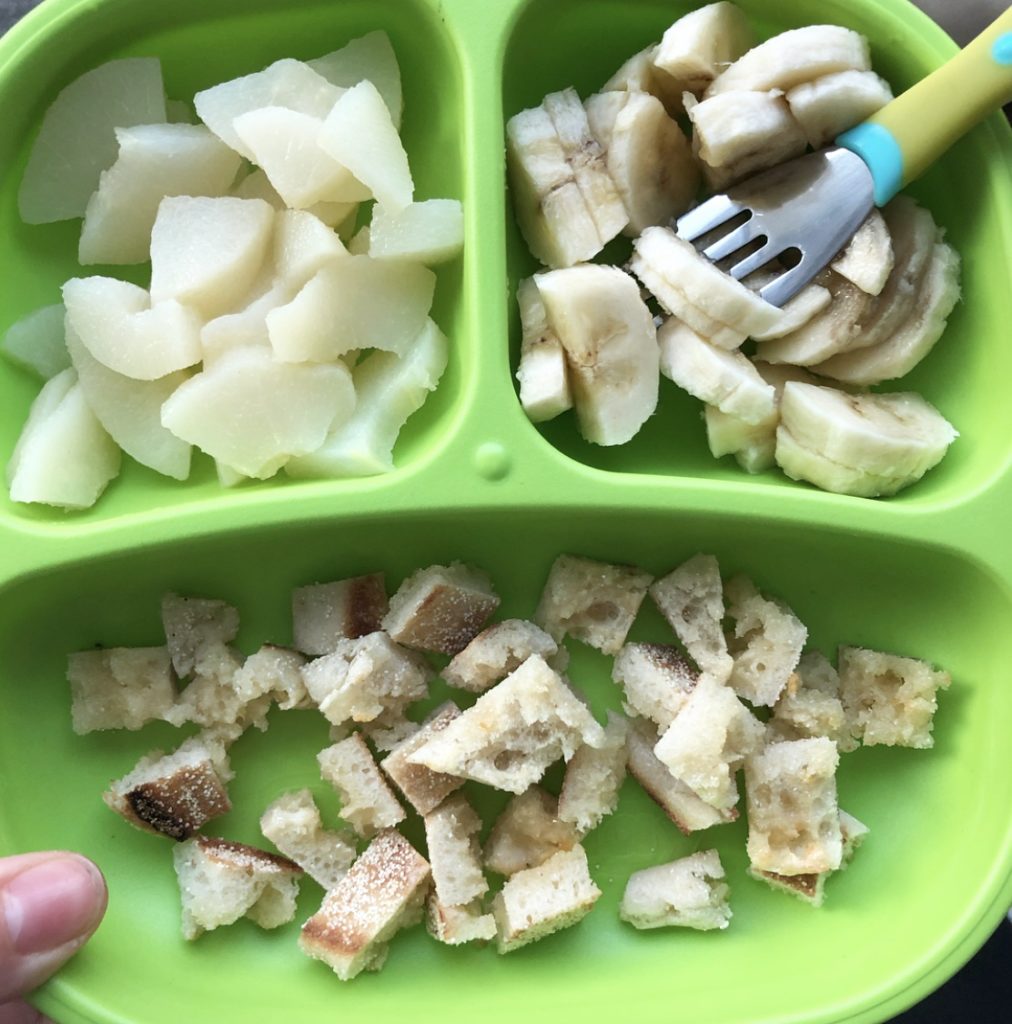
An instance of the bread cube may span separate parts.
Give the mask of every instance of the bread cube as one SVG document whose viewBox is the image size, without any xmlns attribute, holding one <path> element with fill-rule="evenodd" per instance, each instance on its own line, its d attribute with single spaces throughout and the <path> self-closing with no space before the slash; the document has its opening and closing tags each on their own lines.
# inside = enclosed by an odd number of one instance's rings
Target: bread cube
<svg viewBox="0 0 1012 1024">
<path fill-rule="evenodd" d="M 630 773 L 684 835 L 737 819 L 738 813 L 734 807 L 719 810 L 704 801 L 688 786 L 674 775 L 653 753 L 659 737 L 652 724 L 644 719 L 632 719 L 627 739 L 627 766 Z"/>
<path fill-rule="evenodd" d="M 500 953 L 506 953 L 577 923 L 592 909 L 601 892 L 590 877 L 586 855 L 581 845 L 576 845 L 570 850 L 557 852 L 541 865 L 518 872 L 505 882 L 502 890 L 494 898 L 492 908 L 497 928 L 497 948 Z"/>
<path fill-rule="evenodd" d="M 346 832 L 326 831 L 323 826 L 320 814 L 310 789 L 283 794 L 266 808 L 260 819 L 261 832 L 288 858 L 296 863 L 302 870 L 327 891 L 334 889 L 347 872 L 357 855 L 354 836 Z"/>
<path fill-rule="evenodd" d="M 158 749 L 143 757 L 131 772 L 113 783 L 103 795 L 104 802 L 131 824 L 140 829 L 181 841 L 189 838 L 208 821 L 229 811 L 231 806 L 225 786 L 232 777 L 224 744 L 209 734 L 199 734 L 184 741 L 176 751 L 167 755 Z"/>
<path fill-rule="evenodd" d="M 698 554 L 650 586 L 650 594 L 658 608 L 667 620 L 690 656 L 700 668 L 724 681 L 732 671 L 732 661 L 723 631 L 724 601 L 718 563 L 712 555 Z"/>
<path fill-rule="evenodd" d="M 516 619 L 510 619 L 492 625 L 477 634 L 463 650 L 456 654 L 440 675 L 449 686 L 477 693 L 482 693 L 514 671 L 531 655 L 538 654 L 547 661 L 559 651 L 555 640 L 534 623 Z"/>
<path fill-rule="evenodd" d="M 383 627 L 395 641 L 420 650 L 455 655 L 466 647 L 500 604 L 486 573 L 458 562 L 447 566 L 434 565 L 418 571 L 404 580 L 390 601 L 389 610 L 383 620 Z"/>
<path fill-rule="evenodd" d="M 735 774 L 747 757 L 763 742 L 764 728 L 727 685 L 704 673 L 677 716 L 655 746 L 654 753 L 661 762 L 703 800 L 719 810 L 728 810 L 737 803 L 738 794 Z"/>
<path fill-rule="evenodd" d="M 840 647 L 838 660 L 842 699 L 852 735 L 867 745 L 903 746 L 923 749 L 933 747 L 932 731 L 938 690 L 948 688 L 951 682 L 950 673 L 935 670 L 928 662 L 857 647 Z"/>
<path fill-rule="evenodd" d="M 361 723 L 360 730 L 378 752 L 390 753 L 418 731 L 420 727 L 418 723 L 407 718 L 404 709 L 392 709 L 383 712 L 370 722 Z M 340 735 L 336 735 L 339 727 L 331 725 L 332 738 L 336 740 L 346 737 L 350 732 L 350 727 Z"/>
<path fill-rule="evenodd" d="M 318 911 L 303 926 L 299 940 L 300 948 L 309 956 L 327 963 L 341 980 L 349 980 L 364 970 L 378 970 L 385 961 L 388 943 L 398 931 L 419 921 L 429 888 L 430 870 L 427 861 L 396 831 L 387 828 L 377 835 L 334 890 L 328 893 Z"/>
<path fill-rule="evenodd" d="M 375 573 L 329 583 L 309 585 L 295 589 L 292 595 L 293 647 L 305 654 L 316 656 L 332 653 L 341 639 L 354 639 L 380 630 L 382 620 L 388 609 L 388 604 L 383 573 Z"/>
<path fill-rule="evenodd" d="M 437 895 L 433 893 L 429 897 L 427 905 L 426 926 L 429 934 L 438 941 L 448 945 L 460 945 L 467 942 L 475 941 L 486 942 L 496 937 L 496 923 L 492 914 L 483 913 L 479 900 L 464 906 L 450 906 L 440 901 Z"/>
<path fill-rule="evenodd" d="M 411 763 L 409 757 L 460 715 L 459 708 L 449 700 L 435 710 L 426 720 L 424 724 L 396 746 L 379 765 L 396 785 L 405 798 L 418 813 L 424 816 L 440 805 L 448 795 L 463 785 L 463 780 L 455 776 L 440 772 L 435 772 L 423 765 Z"/>
<path fill-rule="evenodd" d="M 729 888 L 725 881 L 725 873 L 716 850 L 710 849 L 667 863 L 635 872 L 628 880 L 619 910 L 619 917 L 640 929 L 679 926 L 702 930 L 725 929 L 732 915 L 728 900 Z"/>
<path fill-rule="evenodd" d="M 230 643 L 235 639 L 239 628 L 239 618 L 237 610 L 222 601 L 200 598 L 189 598 L 168 592 L 161 601 L 161 616 L 174 669 L 181 679 L 198 670 L 201 659 L 205 652 Z"/>
<path fill-rule="evenodd" d="M 194 940 L 205 932 L 230 924 L 245 916 L 266 929 L 273 929 L 294 919 L 301 868 L 290 860 L 247 845 L 218 838 L 199 836 L 176 845 L 172 853 L 182 900 L 182 931 L 185 939 Z"/>
<path fill-rule="evenodd" d="M 271 699 L 245 700 L 236 688 L 235 678 L 243 663 L 242 656 L 232 647 L 217 643 L 210 643 L 202 647 L 192 680 L 179 695 L 174 705 L 166 715 L 166 720 L 178 726 L 191 721 L 204 727 L 240 723 L 244 726 L 255 724 L 262 730 L 266 729 L 266 713 Z"/>
<path fill-rule="evenodd" d="M 790 609 L 780 603 L 764 598 L 751 581 L 741 575 L 728 582 L 725 589 L 728 604 L 727 613 L 735 621 L 734 634 L 730 642 L 731 652 L 735 659 L 729 682 L 738 695 L 755 705 L 773 706 L 797 666 L 807 638 L 807 629 Z"/>
<path fill-rule="evenodd" d="M 436 896 L 441 904 L 452 907 L 473 903 L 488 891 L 488 884 L 482 872 L 478 836 L 482 822 L 463 794 L 455 793 L 442 802 L 438 807 L 425 815 L 424 820 L 427 846 Z"/>
<path fill-rule="evenodd" d="M 784 875 L 812 874 L 836 870 L 841 864 L 842 845 L 835 775 L 839 760 L 835 744 L 827 738 L 813 738 L 773 744 L 745 760 L 745 773 L 749 826 L 747 849 L 753 869 Z"/>
<path fill-rule="evenodd" d="M 642 643 L 626 643 L 613 662 L 612 679 L 622 687 L 626 700 L 624 705 L 628 714 L 642 716 L 651 720 L 662 730 L 666 729 L 681 709 L 699 676 L 677 648 L 669 645 Z"/>
<path fill-rule="evenodd" d="M 360 723 L 373 721 L 386 711 L 402 711 L 408 704 L 426 697 L 433 671 L 422 656 L 399 646 L 384 632 L 374 632 L 361 638 L 340 640 L 334 652 L 309 662 L 303 669 L 303 678 L 308 692 L 328 721 L 336 725 L 349 720 Z"/>
<path fill-rule="evenodd" d="M 233 685 L 239 698 L 247 703 L 266 697 L 277 704 L 280 709 L 287 710 L 298 708 L 305 709 L 313 706 L 306 689 L 301 671 L 306 662 L 305 657 L 297 651 L 266 643 L 242 664 L 233 677 Z"/>
<path fill-rule="evenodd" d="M 615 655 L 620 650 L 652 580 L 648 573 L 631 566 L 609 564 L 574 555 L 561 555 L 553 563 L 533 620 L 559 643 L 567 634 L 609 655 Z"/>
<path fill-rule="evenodd" d="M 582 836 L 598 826 L 605 816 L 612 814 L 618 805 L 619 791 L 626 774 L 626 740 L 629 723 L 621 716 L 609 711 L 604 745 L 599 749 L 586 745 L 581 746 L 567 764 L 558 801 L 558 817 L 563 821 L 572 823 Z"/>
<path fill-rule="evenodd" d="M 569 850 L 578 844 L 581 837 L 575 825 L 558 818 L 559 800 L 538 786 L 531 786 L 528 790 L 512 799 L 497 818 L 485 844 L 483 852 L 484 863 L 490 869 L 509 878 L 519 871 L 538 866 L 559 851 Z"/>
<path fill-rule="evenodd" d="M 323 750 L 317 756 L 322 778 L 336 789 L 341 799 L 341 817 L 351 823 L 358 835 L 369 838 L 379 830 L 394 826 L 406 818 L 405 811 L 385 781 L 361 735 L 357 733 Z"/>
<path fill-rule="evenodd" d="M 114 648 L 76 652 L 68 655 L 67 677 L 71 687 L 73 729 L 79 736 L 97 730 L 120 729 L 137 730 L 149 721 L 164 717 L 174 702 L 176 694 L 175 677 L 167 647 L 150 647 L 146 648 Z"/>
<path fill-rule="evenodd" d="M 561 757 L 568 760 L 583 742 L 599 748 L 604 742 L 604 731 L 564 682 L 537 654 L 526 661 L 506 679 L 478 698 L 477 702 L 407 758 L 409 762 L 452 775 L 480 782 L 518 794 L 540 778 L 549 765 Z"/>
</svg>

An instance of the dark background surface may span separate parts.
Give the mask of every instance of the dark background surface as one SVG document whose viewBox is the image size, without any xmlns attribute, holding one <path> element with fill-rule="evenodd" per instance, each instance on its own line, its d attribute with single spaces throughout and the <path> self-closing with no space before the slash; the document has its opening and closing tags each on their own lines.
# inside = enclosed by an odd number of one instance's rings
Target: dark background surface
<svg viewBox="0 0 1012 1024">
<path fill-rule="evenodd" d="M 975 1024 L 1007 1024 L 1012 1018 L 1012 927 L 1006 919 L 977 955 L 949 982 L 921 1003 L 895 1019 L 893 1024 L 942 1024 L 968 1022 Z M 938 20 L 957 41 L 965 42 L 1009 5 L 1006 0 L 917 0 L 919 5 Z M 38 0 L 0 0 L 0 35 L 23 14 L 37 4 Z"/>
</svg>

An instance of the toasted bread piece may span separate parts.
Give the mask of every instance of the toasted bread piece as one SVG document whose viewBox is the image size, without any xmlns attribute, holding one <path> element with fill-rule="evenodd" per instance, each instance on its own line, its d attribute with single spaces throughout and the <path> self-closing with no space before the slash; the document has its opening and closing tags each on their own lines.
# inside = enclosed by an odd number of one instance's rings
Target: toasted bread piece
<svg viewBox="0 0 1012 1024">
<path fill-rule="evenodd" d="M 232 777 L 224 744 L 204 733 L 184 741 L 176 751 L 167 755 L 158 749 L 143 757 L 131 772 L 113 783 L 103 795 L 104 803 L 139 829 L 182 841 L 189 838 L 208 821 L 229 811 L 231 806 L 225 786 Z"/>
<path fill-rule="evenodd" d="M 436 894 L 431 893 L 427 903 L 426 926 L 429 934 L 438 941 L 448 945 L 458 945 L 473 941 L 486 942 L 496 937 L 496 925 L 494 915 L 482 911 L 481 903 L 477 900 L 470 904 L 459 906 L 451 906 L 441 902 Z"/>
<path fill-rule="evenodd" d="M 636 872 L 628 880 L 619 910 L 619 917 L 640 929 L 680 926 L 702 930 L 725 929 L 732 915 L 728 900 L 729 888 L 725 881 L 725 873 L 716 850 L 712 849 Z"/>
<path fill-rule="evenodd" d="M 430 714 L 424 723 L 393 749 L 387 757 L 380 762 L 380 766 L 394 783 L 411 806 L 423 816 L 434 810 L 450 794 L 463 785 L 463 780 L 453 775 L 433 771 L 423 765 L 412 763 L 407 759 L 431 738 L 443 730 L 460 715 L 460 709 L 451 701 L 447 701 Z"/>
<path fill-rule="evenodd" d="M 244 728 L 252 724 L 264 731 L 267 727 L 266 713 L 270 705 L 270 696 L 246 700 L 239 693 L 235 684 L 236 675 L 243 666 L 243 656 L 232 647 L 214 642 L 203 645 L 192 680 L 179 695 L 174 705 L 166 715 L 166 720 L 178 727 L 190 721 L 205 727 L 240 723 Z"/>
<path fill-rule="evenodd" d="M 334 652 L 340 640 L 357 638 L 380 630 L 382 620 L 388 609 L 388 601 L 383 573 L 376 573 L 327 583 L 310 585 L 294 589 L 292 596 L 293 647 L 309 656 L 318 656 Z"/>
<path fill-rule="evenodd" d="M 613 662 L 612 680 L 621 685 L 626 698 L 625 707 L 629 714 L 647 717 L 662 730 L 666 729 L 680 710 L 699 675 L 677 648 L 669 645 L 642 643 L 626 643 Z"/>
<path fill-rule="evenodd" d="M 497 948 L 500 953 L 506 953 L 577 923 L 592 909 L 601 892 L 590 877 L 586 854 L 582 846 L 576 845 L 571 850 L 558 852 L 539 866 L 519 871 L 506 881 L 502 889 L 493 900 L 492 909 L 497 928 Z"/>
<path fill-rule="evenodd" d="M 484 863 L 489 869 L 508 877 L 522 870 L 540 865 L 560 850 L 570 850 L 580 841 L 579 832 L 571 822 L 563 822 L 558 815 L 559 800 L 538 786 L 531 786 L 528 790 L 510 800 L 494 824 L 483 849 Z"/>
<path fill-rule="evenodd" d="M 386 633 L 379 631 L 358 638 L 339 641 L 334 652 L 309 662 L 302 670 L 307 691 L 327 719 L 334 724 L 350 721 L 361 723 L 373 721 L 386 712 L 400 712 L 409 704 L 426 697 L 433 671 L 423 657 L 398 645 Z"/>
<path fill-rule="evenodd" d="M 266 929 L 276 928 L 294 918 L 302 869 L 294 862 L 251 846 L 218 838 L 198 836 L 177 845 L 172 852 L 182 900 L 182 931 L 185 939 L 194 940 L 203 933 L 234 922 L 244 916 Z"/>
<path fill-rule="evenodd" d="M 751 865 L 755 870 L 785 875 L 815 874 L 836 870 L 841 864 L 842 845 L 835 775 L 839 760 L 836 744 L 822 737 L 771 744 L 745 761 L 745 773 L 749 826 L 747 847 Z"/>
<path fill-rule="evenodd" d="M 927 662 L 863 648 L 840 647 L 838 660 L 842 699 L 851 734 L 865 745 L 904 746 L 925 749 L 933 746 L 932 730 L 938 690 L 948 688 L 951 682 L 949 673 L 936 670 Z"/>
<path fill-rule="evenodd" d="M 599 749 L 586 745 L 581 746 L 567 764 L 558 801 L 558 816 L 560 820 L 573 824 L 581 836 L 597 827 L 604 818 L 614 812 L 618 804 L 619 791 L 626 774 L 626 740 L 629 722 L 621 716 L 609 711 L 604 745 Z"/>
<path fill-rule="evenodd" d="M 441 903 L 453 907 L 472 903 L 488 892 L 488 884 L 481 870 L 478 835 L 482 822 L 463 794 L 455 792 L 424 817 L 426 839 L 436 897 Z"/>
<path fill-rule="evenodd" d="M 561 757 L 568 760 L 583 742 L 599 748 L 604 742 L 603 729 L 563 681 L 538 655 L 530 658 L 502 682 L 478 698 L 477 702 L 407 758 L 409 762 L 424 765 L 433 770 L 484 783 L 509 792 L 520 793 L 540 778 L 548 766 Z"/>
<path fill-rule="evenodd" d="M 624 642 L 652 580 L 650 574 L 631 566 L 610 564 L 572 555 L 560 555 L 553 563 L 533 620 L 559 643 L 567 634 L 609 655 L 617 654 Z"/>
<path fill-rule="evenodd" d="M 326 831 L 323 827 L 320 813 L 310 789 L 285 793 L 266 808 L 259 821 L 262 834 L 275 845 L 282 854 L 299 865 L 302 870 L 327 891 L 334 888 L 347 872 L 357 855 L 354 835 L 349 832 Z"/>
<path fill-rule="evenodd" d="M 738 575 L 726 584 L 727 613 L 735 621 L 734 632 L 729 645 L 735 660 L 729 682 L 737 694 L 755 705 L 771 707 L 776 702 L 798 664 L 807 638 L 807 629 L 790 609 L 781 603 L 764 598 L 749 579 Z"/>
<path fill-rule="evenodd" d="M 463 650 L 456 654 L 440 675 L 449 686 L 477 693 L 482 693 L 514 671 L 531 655 L 538 654 L 548 662 L 558 651 L 558 644 L 546 632 L 532 622 L 516 619 L 509 619 L 492 625 L 478 633 Z"/>
<path fill-rule="evenodd" d="M 176 674 L 181 678 L 200 672 L 200 663 L 206 651 L 213 651 L 232 642 L 238 633 L 239 615 L 235 608 L 220 600 L 181 596 L 173 593 L 167 593 L 162 597 L 161 614 L 169 651 Z"/>
<path fill-rule="evenodd" d="M 377 835 L 334 890 L 328 893 L 318 911 L 303 926 L 299 940 L 300 948 L 309 956 L 327 963 L 341 980 L 349 980 L 364 970 L 378 970 L 385 961 L 388 943 L 398 931 L 420 921 L 429 886 L 430 871 L 428 862 L 395 830 L 386 829 Z"/>
<path fill-rule="evenodd" d="M 652 584 L 650 594 L 658 608 L 667 620 L 690 656 L 699 667 L 719 679 L 726 680 L 732 669 L 732 662 L 723 632 L 724 603 L 718 563 L 712 555 L 698 554 Z"/>
<path fill-rule="evenodd" d="M 703 800 L 719 810 L 728 810 L 737 803 L 738 793 L 735 775 L 747 756 L 760 746 L 764 737 L 764 727 L 738 698 L 730 687 L 703 673 L 679 713 L 654 747 L 654 754 L 673 774 L 687 785 Z"/>
<path fill-rule="evenodd" d="M 350 822 L 359 835 L 369 838 L 380 830 L 394 826 L 405 819 L 406 813 L 385 781 L 361 735 L 357 733 L 323 750 L 317 755 L 322 778 L 336 789 L 341 799 L 341 817 Z"/>
<path fill-rule="evenodd" d="M 283 710 L 302 709 L 314 706 L 306 690 L 301 670 L 306 662 L 305 657 L 296 650 L 266 643 L 256 652 L 247 658 L 235 674 L 233 684 L 238 696 L 248 704 L 267 696 Z"/>
<path fill-rule="evenodd" d="M 167 647 L 114 648 L 76 652 L 68 655 L 67 677 L 71 687 L 73 729 L 79 736 L 97 730 L 114 729 L 137 730 L 150 721 L 164 717 L 173 705 L 176 695 L 176 681 Z"/>
<path fill-rule="evenodd" d="M 434 565 L 416 572 L 405 580 L 391 599 L 388 613 L 383 620 L 383 626 L 394 640 L 407 646 L 427 651 L 455 655 L 466 647 L 500 604 L 486 573 L 458 562 L 447 566 Z"/>
</svg>

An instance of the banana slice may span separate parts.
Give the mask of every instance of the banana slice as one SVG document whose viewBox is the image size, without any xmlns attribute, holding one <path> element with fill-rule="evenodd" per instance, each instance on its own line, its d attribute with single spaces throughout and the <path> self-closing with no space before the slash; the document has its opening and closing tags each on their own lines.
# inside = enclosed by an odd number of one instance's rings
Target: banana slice
<svg viewBox="0 0 1012 1024">
<path fill-rule="evenodd" d="M 670 312 L 691 325 L 694 310 L 701 310 L 710 318 L 744 335 L 764 332 L 775 327 L 781 315 L 779 308 L 767 303 L 744 285 L 713 265 L 689 243 L 677 237 L 671 229 L 664 227 L 649 227 L 636 240 L 630 266 L 634 273 Z M 710 342 L 726 348 L 736 348 L 738 344 L 725 344 L 710 335 Z"/>
<path fill-rule="evenodd" d="M 829 306 L 832 301 L 832 292 L 819 281 L 827 280 L 824 272 L 810 284 L 806 286 L 781 307 L 781 316 L 777 325 L 771 330 L 751 335 L 755 341 L 763 341 L 781 337 L 798 330 Z M 777 277 L 782 270 L 767 271 L 763 270 L 748 276 L 746 283 L 749 287 L 756 291 Z"/>
<path fill-rule="evenodd" d="M 784 387 L 780 408 L 781 423 L 799 445 L 836 464 L 860 470 L 878 477 L 916 480 L 939 461 L 958 434 L 951 424 L 928 402 L 915 393 L 848 394 L 832 388 L 789 381 Z"/>
<path fill-rule="evenodd" d="M 654 96 L 661 102 L 670 116 L 674 117 L 682 113 L 682 85 L 653 63 L 659 45 L 652 44 L 630 57 L 602 86 L 601 92 L 621 91 L 636 92 L 644 92 Z"/>
<path fill-rule="evenodd" d="M 872 71 L 846 70 L 823 76 L 797 86 L 786 93 L 786 99 L 792 113 L 800 125 L 813 149 L 818 149 L 826 145 L 847 129 L 863 121 L 881 108 L 894 97 L 888 82 Z"/>
<path fill-rule="evenodd" d="M 937 242 L 934 247 L 930 263 L 914 303 L 915 314 L 893 334 L 871 347 L 839 355 L 815 367 L 816 373 L 849 383 L 863 385 L 903 377 L 929 353 L 944 331 L 948 317 L 960 296 L 959 274 L 960 262 L 958 254 L 945 242 Z"/>
<path fill-rule="evenodd" d="M 676 122 L 669 117 L 660 101 L 648 93 L 616 91 L 596 94 L 587 100 L 585 106 L 591 131 L 605 149 L 607 170 L 617 189 L 628 217 L 625 233 L 635 238 L 645 227 L 666 223 L 689 207 L 698 189 L 700 174 L 688 140 Z"/>
<path fill-rule="evenodd" d="M 603 445 L 619 445 L 631 439 L 656 408 L 659 386 L 659 355 L 655 324 L 634 279 L 616 267 L 587 264 L 535 275 L 534 279 L 545 307 L 548 323 L 565 349 L 573 398 L 582 435 L 590 442 Z"/>
<path fill-rule="evenodd" d="M 885 220 L 878 210 L 874 209 L 860 226 L 838 258 L 830 264 L 831 268 L 866 293 L 876 296 L 881 293 L 894 266 L 894 256 L 891 236 Z"/>
<path fill-rule="evenodd" d="M 520 398 L 523 409 L 534 423 L 551 419 L 572 407 L 572 401 L 564 350 L 561 342 L 549 325 L 546 311 L 537 286 L 532 277 L 520 281 L 517 292 L 522 332 L 521 355 L 516 377 L 520 385 Z"/>
<path fill-rule="evenodd" d="M 751 28 L 741 9 L 729 2 L 716 2 L 688 13 L 669 27 L 653 55 L 653 64 L 669 76 L 683 90 L 699 96 L 722 70 L 743 55 L 753 44 L 754 38 Z"/>
<path fill-rule="evenodd" d="M 749 360 L 739 352 L 720 349 L 708 343 L 685 324 L 670 317 L 658 331 L 657 338 L 660 348 L 660 372 L 694 396 L 728 414 L 753 425 L 765 424 L 772 420 L 775 426 L 776 408 L 776 390 L 762 378 Z"/>
<path fill-rule="evenodd" d="M 781 33 L 752 48 L 716 78 L 705 92 L 707 97 L 733 91 L 750 90 L 766 91 L 775 89 L 786 92 L 801 84 L 829 74 L 847 70 L 868 71 L 871 66 L 867 40 L 857 32 L 835 25 L 811 25 Z"/>
</svg>

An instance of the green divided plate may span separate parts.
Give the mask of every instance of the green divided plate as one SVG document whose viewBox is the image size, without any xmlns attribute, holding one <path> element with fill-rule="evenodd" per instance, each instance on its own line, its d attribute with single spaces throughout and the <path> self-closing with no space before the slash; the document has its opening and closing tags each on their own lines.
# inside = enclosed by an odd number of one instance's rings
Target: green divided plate
<svg viewBox="0 0 1012 1024">
<path fill-rule="evenodd" d="M 34 998 L 41 1009 L 63 1022 L 294 1021 L 328 1018 L 411 1022 L 613 1020 L 632 1009 L 643 1022 L 680 1018 L 698 1024 L 882 1021 L 930 992 L 972 955 L 1012 902 L 1012 687 L 1012 544 L 1009 540 L 1012 324 L 1012 135 L 998 116 L 974 130 L 911 190 L 931 209 L 964 259 L 964 297 L 939 348 L 903 384 L 923 392 L 962 432 L 943 464 L 900 497 L 879 502 L 828 495 L 770 473 L 752 478 L 708 456 L 697 404 L 663 381 L 661 410 L 628 447 L 599 450 L 581 441 L 569 417 L 535 430 L 520 411 L 512 376 L 519 334 L 511 299 L 517 280 L 533 269 L 506 203 L 503 118 L 568 84 L 586 95 L 690 6 L 680 0 L 291 0 L 182 0 L 159 6 L 137 0 L 50 0 L 0 41 L 0 267 L 0 328 L 57 297 L 60 283 L 75 273 L 77 222 L 31 228 L 18 222 L 15 195 L 34 130 L 57 91 L 82 71 L 117 55 L 161 56 L 170 96 L 179 97 L 284 56 L 312 58 L 376 27 L 388 30 L 403 68 L 406 137 L 419 197 L 460 196 L 466 208 L 465 258 L 440 272 L 434 316 L 452 341 L 451 364 L 442 386 L 397 444 L 395 473 L 366 481 L 274 482 L 221 492 L 208 461 L 182 486 L 131 464 L 90 512 L 73 516 L 0 504 L 0 853 L 55 847 L 79 848 L 102 864 L 112 889 L 108 917 L 89 946 Z M 244 921 L 186 945 L 179 935 L 178 896 L 166 841 L 132 830 L 102 807 L 98 794 L 149 749 L 177 742 L 168 726 L 77 737 L 71 732 L 65 654 L 87 646 L 159 643 L 158 599 L 166 589 L 225 598 L 241 609 L 243 650 L 290 637 L 290 588 L 382 568 L 392 588 L 414 567 L 461 558 L 486 568 L 503 597 L 503 615 L 530 616 L 551 561 L 562 550 L 665 572 L 699 550 L 717 554 L 725 573 L 742 570 L 792 605 L 824 652 L 849 642 L 927 658 L 952 671 L 930 751 L 872 748 L 845 755 L 840 777 L 841 805 L 872 828 L 852 867 L 829 882 L 826 906 L 817 911 L 745 877 L 744 821 L 684 839 L 633 783 L 625 784 L 619 811 L 586 840 L 592 871 L 605 896 L 581 925 L 503 958 L 488 949 L 442 948 L 418 929 L 395 939 L 385 970 L 345 985 L 296 949 L 297 925 L 315 909 L 322 893 L 306 881 L 296 922 L 269 934 Z M 953 43 L 904 0 L 740 0 L 761 35 L 819 20 L 850 25 L 870 37 L 875 68 L 901 90 L 952 54 Z M 637 932 L 617 920 L 617 901 L 632 870 L 716 845 L 728 870 L 735 919 L 725 933 Z M 270 732 L 247 734 L 234 747 L 233 810 L 211 832 L 257 843 L 259 811 L 283 790 L 311 785 L 332 816 L 337 804 L 318 779 L 314 753 L 328 742 L 326 723 L 313 712 L 273 713 Z M 0 452 L 10 452 L 38 384 L 7 365 L 0 368 Z M 571 674 L 600 713 L 619 702 L 605 659 L 574 643 Z M 662 641 L 669 635 L 654 610 L 644 608 L 632 636 Z M 486 818 L 503 802 L 479 799 Z"/>
</svg>

